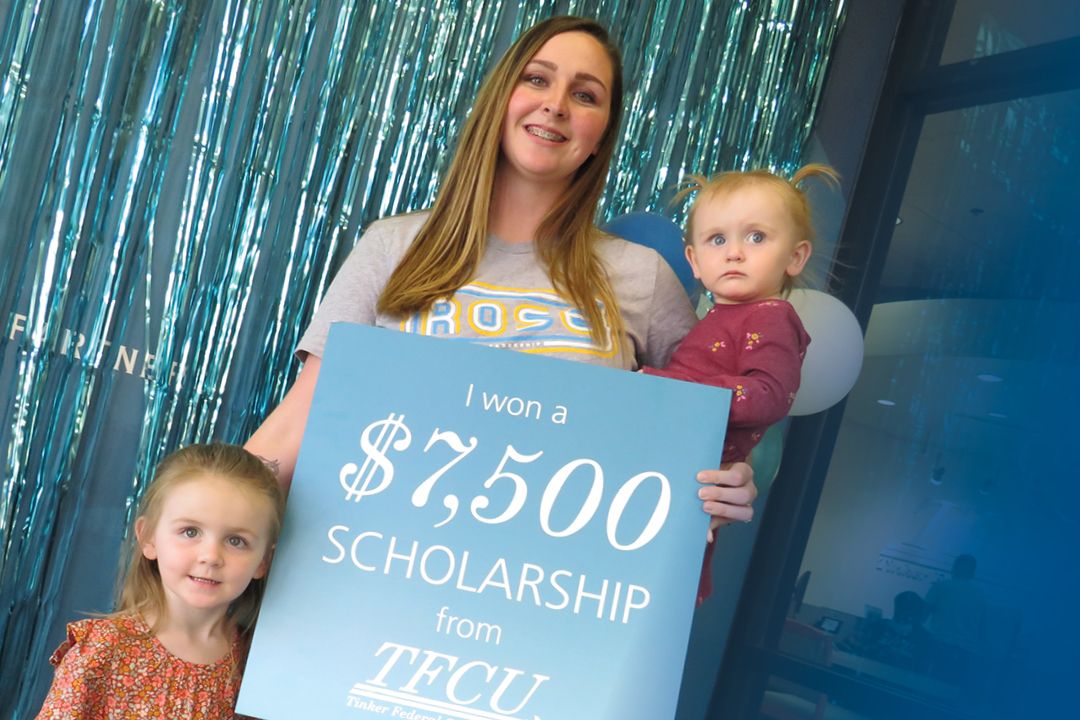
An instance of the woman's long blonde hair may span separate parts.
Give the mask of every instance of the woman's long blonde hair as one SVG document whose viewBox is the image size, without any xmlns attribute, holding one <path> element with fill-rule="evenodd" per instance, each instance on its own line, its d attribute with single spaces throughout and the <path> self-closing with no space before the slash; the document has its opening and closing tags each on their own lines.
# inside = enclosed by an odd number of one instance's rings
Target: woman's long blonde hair
<svg viewBox="0 0 1080 720">
<path fill-rule="evenodd" d="M 238 486 L 269 500 L 273 509 L 268 548 L 276 542 L 284 511 L 284 495 L 275 475 L 261 460 L 239 446 L 220 443 L 190 445 L 175 451 L 162 460 L 156 468 L 153 480 L 141 497 L 137 516 L 145 522 L 144 533 L 153 534 L 161 516 L 163 506 L 170 492 L 182 483 L 210 475 L 231 480 Z M 138 614 L 159 626 L 167 610 L 162 582 L 157 562 L 144 556 L 133 528 L 126 541 L 123 563 L 126 568 L 121 576 L 114 615 Z M 265 585 L 265 577 L 253 579 L 243 593 L 230 605 L 228 616 L 243 633 L 249 631 L 254 623 Z"/>
<path fill-rule="evenodd" d="M 595 38 L 606 50 L 612 65 L 609 123 L 596 153 L 587 158 L 537 229 L 536 247 L 556 290 L 578 308 L 587 321 L 594 341 L 603 345 L 607 331 L 618 342 L 623 326 L 614 292 L 594 245 L 600 231 L 593 224 L 616 141 L 622 112 L 623 91 L 620 53 L 600 24 L 585 18 L 565 16 L 547 19 L 525 32 L 506 53 L 482 85 L 431 213 L 390 277 L 378 301 L 378 311 L 396 318 L 429 309 L 435 301 L 450 296 L 473 278 L 487 243 L 489 213 L 501 148 L 501 133 L 509 98 L 526 65 L 550 38 L 568 32 L 584 32 Z"/>
</svg>

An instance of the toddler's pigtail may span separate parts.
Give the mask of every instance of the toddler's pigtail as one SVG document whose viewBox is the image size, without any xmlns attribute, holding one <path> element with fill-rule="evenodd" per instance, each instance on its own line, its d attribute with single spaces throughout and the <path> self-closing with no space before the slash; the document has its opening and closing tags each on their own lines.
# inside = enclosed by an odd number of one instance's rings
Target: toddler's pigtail
<svg viewBox="0 0 1080 720">
<path fill-rule="evenodd" d="M 792 177 L 790 181 L 793 186 L 801 192 L 806 192 L 799 187 L 805 180 L 811 178 L 820 178 L 828 185 L 834 189 L 840 189 L 840 176 L 835 169 L 827 165 L 819 163 L 812 163 L 799 168 Z"/>
</svg>

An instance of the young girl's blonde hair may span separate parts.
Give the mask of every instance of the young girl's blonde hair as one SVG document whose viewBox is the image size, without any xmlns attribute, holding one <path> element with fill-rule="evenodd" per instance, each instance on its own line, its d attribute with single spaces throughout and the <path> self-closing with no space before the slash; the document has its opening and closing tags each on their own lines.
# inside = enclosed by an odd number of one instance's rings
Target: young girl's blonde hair
<svg viewBox="0 0 1080 720">
<path fill-rule="evenodd" d="M 153 534 L 161 516 L 163 506 L 170 492 L 182 483 L 211 475 L 230 480 L 245 489 L 269 500 L 273 511 L 271 516 L 269 546 L 275 543 L 281 526 L 285 503 L 284 495 L 275 475 L 260 459 L 239 446 L 221 443 L 191 445 L 175 451 L 162 460 L 156 468 L 153 480 L 141 497 L 137 516 L 143 519 L 146 533 Z M 118 592 L 114 615 L 138 614 L 145 618 L 153 618 L 156 626 L 166 613 L 164 592 L 157 562 L 144 557 L 138 538 L 132 528 L 126 542 L 124 559 L 126 566 Z M 243 593 L 229 606 L 228 615 L 242 632 L 250 631 L 255 621 L 265 584 L 265 577 L 253 579 Z"/>
<path fill-rule="evenodd" d="M 693 226 L 695 211 L 701 203 L 715 197 L 752 185 L 761 185 L 775 190 L 786 208 L 796 230 L 795 242 L 806 242 L 813 246 L 815 235 L 811 218 L 811 210 L 805 192 L 799 187 L 807 178 L 820 178 L 833 187 L 839 187 L 839 174 L 829 165 L 813 163 L 802 167 L 788 180 L 768 170 L 762 169 L 726 172 L 710 177 L 695 175 L 688 176 L 676 198 L 677 202 L 691 193 L 697 193 L 687 217 L 687 228 L 683 242 L 690 244 L 694 235 Z M 785 276 L 780 296 L 785 296 L 799 283 L 799 276 Z"/>
<path fill-rule="evenodd" d="M 623 325 L 614 292 L 593 244 L 600 233 L 593 223 L 618 135 L 623 99 L 621 56 L 604 28 L 594 20 L 565 16 L 547 19 L 525 32 L 508 50 L 480 88 L 472 111 L 464 126 L 453 161 L 441 183 L 441 189 L 428 218 L 386 284 L 377 304 L 379 312 L 398 317 L 429 309 L 435 301 L 449 296 L 470 281 L 484 252 L 488 234 L 488 220 L 496 170 L 500 158 L 502 129 L 510 96 L 530 59 L 554 36 L 570 32 L 583 32 L 595 38 L 604 48 L 612 64 L 609 123 L 596 153 L 587 158 L 541 223 L 536 240 L 537 250 L 557 291 L 576 306 L 588 322 L 594 342 L 604 344 L 608 332 L 616 339 L 622 336 Z"/>
</svg>

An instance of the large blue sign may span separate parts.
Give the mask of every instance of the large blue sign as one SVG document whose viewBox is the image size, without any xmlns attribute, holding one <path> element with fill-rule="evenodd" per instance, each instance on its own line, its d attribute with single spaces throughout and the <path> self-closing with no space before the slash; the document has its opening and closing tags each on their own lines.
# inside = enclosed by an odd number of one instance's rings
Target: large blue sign
<svg viewBox="0 0 1080 720">
<path fill-rule="evenodd" d="M 719 462 L 731 393 L 726 390 L 368 327 L 336 324 L 331 332 L 293 483 L 284 527 L 245 675 L 237 711 L 263 718 L 405 718 L 409 720 L 613 720 L 674 717 L 708 523 L 697 496 L 695 473 Z"/>
</svg>

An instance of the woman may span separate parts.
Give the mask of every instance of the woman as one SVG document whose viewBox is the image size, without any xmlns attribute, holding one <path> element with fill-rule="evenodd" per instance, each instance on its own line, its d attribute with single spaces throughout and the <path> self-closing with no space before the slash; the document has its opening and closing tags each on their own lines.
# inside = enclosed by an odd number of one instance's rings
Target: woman
<svg viewBox="0 0 1080 720">
<path fill-rule="evenodd" d="M 330 322 L 345 321 L 379 325 L 423 334 L 462 337 L 507 348 L 627 369 L 646 364 L 662 367 L 673 349 L 696 319 L 676 276 L 654 251 L 604 234 L 592 225 L 617 136 L 622 100 L 621 59 L 605 30 L 592 20 L 560 16 L 538 23 L 514 43 L 482 86 L 437 200 L 429 211 L 379 220 L 365 233 L 335 279 L 297 349 L 305 364 L 290 391 L 247 443 L 247 448 L 274 463 L 285 486 L 291 480 Z M 699 495 L 715 526 L 735 520 L 750 521 L 756 490 L 749 465 L 739 462 L 726 469 L 701 471 Z M 482 306 L 483 315 L 469 315 Z"/>
</svg>

